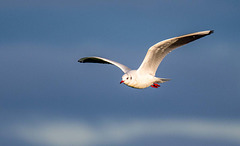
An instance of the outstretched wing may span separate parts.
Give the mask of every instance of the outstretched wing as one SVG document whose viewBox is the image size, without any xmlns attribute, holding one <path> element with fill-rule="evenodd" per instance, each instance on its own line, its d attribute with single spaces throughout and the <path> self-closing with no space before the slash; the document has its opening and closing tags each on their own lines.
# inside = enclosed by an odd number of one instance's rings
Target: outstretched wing
<svg viewBox="0 0 240 146">
<path fill-rule="evenodd" d="M 79 58 L 78 62 L 83 63 L 99 63 L 106 64 L 110 64 L 114 65 L 118 67 L 125 73 L 128 71 L 132 70 L 126 66 L 119 63 L 105 58 L 97 57 L 85 57 L 80 59 Z"/>
<path fill-rule="evenodd" d="M 203 37 L 212 33 L 213 33 L 213 30 L 208 30 L 210 31 L 203 31 L 189 34 L 181 36 L 168 39 L 160 42 L 156 44 L 149 48 L 149 49 L 141 65 L 138 69 L 139 72 L 141 72 L 153 75 L 154 77 L 155 75 L 155 73 L 159 65 L 165 56 L 173 50 L 188 43 Z"/>
</svg>

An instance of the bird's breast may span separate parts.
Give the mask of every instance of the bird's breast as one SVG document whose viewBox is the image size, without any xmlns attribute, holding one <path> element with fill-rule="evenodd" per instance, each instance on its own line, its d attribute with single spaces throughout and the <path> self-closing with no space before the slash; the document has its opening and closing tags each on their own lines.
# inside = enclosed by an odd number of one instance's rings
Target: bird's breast
<svg viewBox="0 0 240 146">
<path fill-rule="evenodd" d="M 128 85 L 129 87 L 141 89 L 149 87 L 152 83 L 153 83 L 151 79 L 147 78 L 143 78 L 145 77 L 141 78 L 138 78 L 131 82 L 125 85 Z"/>
</svg>

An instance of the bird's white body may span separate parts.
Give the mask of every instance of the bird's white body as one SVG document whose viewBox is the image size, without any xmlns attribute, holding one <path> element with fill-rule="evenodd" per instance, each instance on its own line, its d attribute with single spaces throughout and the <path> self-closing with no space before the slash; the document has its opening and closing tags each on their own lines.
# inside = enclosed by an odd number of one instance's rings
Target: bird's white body
<svg viewBox="0 0 240 146">
<path fill-rule="evenodd" d="M 94 63 L 112 64 L 118 67 L 125 73 L 122 77 L 122 81 L 119 83 L 123 83 L 131 87 L 140 89 L 149 87 L 150 86 L 154 88 L 157 88 L 161 86 L 156 83 L 161 83 L 171 80 L 169 79 L 155 77 L 155 73 L 156 73 L 158 67 L 165 56 L 173 50 L 188 43 L 205 36 L 210 34 L 214 32 L 210 30 L 208 31 L 203 31 L 189 34 L 181 36 L 168 39 L 160 42 L 150 47 L 142 63 L 138 69 L 136 70 L 132 70 L 126 66 L 117 62 L 105 58 L 97 57 L 87 57 L 79 59 L 78 62 L 85 63 L 85 62 Z"/>
<path fill-rule="evenodd" d="M 148 74 L 142 74 L 140 73 L 136 70 L 132 70 L 128 72 L 122 76 L 122 82 L 123 80 L 125 84 L 131 87 L 136 88 L 145 88 L 149 86 L 155 82 L 155 81 L 154 77 Z"/>
<path fill-rule="evenodd" d="M 149 74 L 144 74 L 140 72 L 137 70 L 131 70 L 127 72 L 122 76 L 122 81 L 124 81 L 124 84 L 128 85 L 130 87 L 141 89 L 146 88 L 150 86 L 154 83 L 162 83 L 166 81 L 162 81 L 167 79 L 163 79 L 155 77 Z M 169 79 L 168 79 L 166 80 L 171 80 Z"/>
</svg>

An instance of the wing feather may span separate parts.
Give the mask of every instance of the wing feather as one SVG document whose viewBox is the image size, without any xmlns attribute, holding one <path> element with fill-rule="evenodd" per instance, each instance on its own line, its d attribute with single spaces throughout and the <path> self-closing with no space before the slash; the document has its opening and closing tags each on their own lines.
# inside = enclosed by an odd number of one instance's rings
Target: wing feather
<svg viewBox="0 0 240 146">
<path fill-rule="evenodd" d="M 132 70 L 126 66 L 119 63 L 105 58 L 99 57 L 85 57 L 80 59 L 79 58 L 78 62 L 83 63 L 98 63 L 107 64 L 111 64 L 117 66 L 119 68 L 125 73 L 130 70 Z"/>
<path fill-rule="evenodd" d="M 171 52 L 173 50 L 188 43 L 203 37 L 212 33 L 213 33 L 213 30 L 208 30 L 210 31 L 203 31 L 189 34 L 181 36 L 168 39 L 160 42 L 150 47 L 142 63 L 138 69 L 139 72 L 150 74 L 154 76 L 155 76 L 156 71 L 161 62 L 167 54 Z"/>
</svg>

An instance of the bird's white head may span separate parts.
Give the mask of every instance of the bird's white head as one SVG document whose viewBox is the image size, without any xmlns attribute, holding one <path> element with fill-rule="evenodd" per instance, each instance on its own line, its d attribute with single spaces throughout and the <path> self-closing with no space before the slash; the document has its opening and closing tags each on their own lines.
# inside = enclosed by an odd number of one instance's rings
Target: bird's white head
<svg viewBox="0 0 240 146">
<path fill-rule="evenodd" d="M 123 83 L 127 85 L 129 85 L 131 82 L 133 78 L 132 77 L 130 74 L 124 74 L 122 77 L 122 79 L 120 83 L 120 84 Z"/>
<path fill-rule="evenodd" d="M 128 72 L 122 76 L 122 82 L 121 80 L 120 84 L 123 83 L 129 86 L 133 86 L 134 85 L 136 81 L 135 82 L 136 78 L 136 74 L 135 76 L 136 72 L 135 70 L 132 70 Z"/>
</svg>

